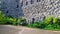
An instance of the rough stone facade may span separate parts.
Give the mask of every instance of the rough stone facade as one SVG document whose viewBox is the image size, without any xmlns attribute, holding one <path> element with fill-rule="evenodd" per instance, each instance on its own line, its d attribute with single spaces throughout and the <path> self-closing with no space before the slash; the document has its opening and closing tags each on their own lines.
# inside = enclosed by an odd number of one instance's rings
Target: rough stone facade
<svg viewBox="0 0 60 34">
<path fill-rule="evenodd" d="M 46 17 L 50 15 L 50 16 L 59 17 L 60 17 L 60 0 L 39 0 L 41 1 L 36 1 L 36 4 L 35 2 L 31 4 L 25 5 L 27 6 L 22 7 L 23 9 L 24 16 L 30 21 L 31 21 L 33 17 L 35 20 L 36 21 L 40 21 L 44 19 L 44 17 Z"/>
<path fill-rule="evenodd" d="M 12 16 L 16 16 L 17 17 L 17 16 L 21 16 L 22 13 L 22 16 L 24 16 L 30 23 L 32 20 L 34 18 L 35 21 L 40 21 L 44 19 L 44 17 L 47 17 L 47 16 L 51 15 L 55 17 L 60 17 L 60 0 L 2 0 L 3 2 L 2 3 L 3 3 L 3 6 L 2 9 L 6 15 L 12 15 Z M 6 2 L 5 1 L 6 1 Z M 8 11 L 8 12 L 7 12 Z M 7 12 L 7 13 L 6 12 Z"/>
<path fill-rule="evenodd" d="M 23 15 L 22 9 L 20 8 L 22 8 L 20 2 L 20 0 L 1 0 L 1 3 L 2 7 L 1 8 L 3 12 L 6 16 L 15 17 L 19 17 Z"/>
</svg>

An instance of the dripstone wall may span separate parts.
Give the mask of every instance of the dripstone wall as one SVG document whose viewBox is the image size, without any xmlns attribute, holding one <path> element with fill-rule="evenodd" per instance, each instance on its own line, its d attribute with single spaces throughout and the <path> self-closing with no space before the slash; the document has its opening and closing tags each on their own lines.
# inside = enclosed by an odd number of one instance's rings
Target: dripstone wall
<svg viewBox="0 0 60 34">
<path fill-rule="evenodd" d="M 29 4 L 23 7 L 22 7 L 25 19 L 26 18 L 30 23 L 34 17 L 35 21 L 40 21 L 44 19 L 44 17 L 46 17 L 50 15 L 54 16 L 55 17 L 60 17 L 60 0 L 42 0 L 40 1 L 35 3 L 35 1 L 33 4 Z"/>
</svg>

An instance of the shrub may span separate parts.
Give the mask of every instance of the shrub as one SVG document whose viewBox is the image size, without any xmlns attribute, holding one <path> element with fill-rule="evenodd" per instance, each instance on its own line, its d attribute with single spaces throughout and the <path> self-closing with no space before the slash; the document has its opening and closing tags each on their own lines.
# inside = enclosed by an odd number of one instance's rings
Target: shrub
<svg viewBox="0 0 60 34">
<path fill-rule="evenodd" d="M 19 18 L 17 22 L 20 24 L 18 25 L 21 25 L 26 26 L 27 24 L 26 19 L 24 18 Z"/>
<path fill-rule="evenodd" d="M 50 30 L 60 30 L 60 27 L 56 24 L 52 25 L 50 24 L 46 26 L 45 29 Z"/>
<path fill-rule="evenodd" d="M 60 27 L 60 18 L 57 23 Z"/>
<path fill-rule="evenodd" d="M 0 20 L 0 24 L 6 24 L 6 18 L 1 18 Z"/>
<path fill-rule="evenodd" d="M 53 18 L 53 24 L 57 24 L 59 20 L 58 18 Z"/>
<path fill-rule="evenodd" d="M 46 18 L 45 18 L 44 22 L 47 24 L 52 24 L 53 20 L 53 18 L 54 17 L 50 16 Z"/>
<path fill-rule="evenodd" d="M 8 19 L 11 24 L 16 25 L 17 21 L 16 18 L 10 18 Z"/>
<path fill-rule="evenodd" d="M 28 26 L 36 28 L 42 28 L 40 29 L 45 28 L 46 24 L 42 22 L 35 22 L 35 23 Z"/>
<path fill-rule="evenodd" d="M 45 29 L 50 29 L 48 30 L 53 29 L 52 25 L 50 24 L 46 26 Z"/>
<path fill-rule="evenodd" d="M 6 20 L 5 16 L 2 12 L 1 10 L 0 13 L 0 24 L 5 24 L 6 23 L 5 19 Z"/>
<path fill-rule="evenodd" d="M 6 21 L 5 19 L 6 23 L 7 24 L 16 25 L 17 21 L 16 18 L 12 18 L 6 17 Z"/>
</svg>

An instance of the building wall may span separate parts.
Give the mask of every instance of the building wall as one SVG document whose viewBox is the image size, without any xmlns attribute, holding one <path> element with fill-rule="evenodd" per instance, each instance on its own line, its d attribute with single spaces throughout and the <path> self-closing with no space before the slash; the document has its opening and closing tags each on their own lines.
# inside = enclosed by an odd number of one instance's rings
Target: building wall
<svg viewBox="0 0 60 34">
<path fill-rule="evenodd" d="M 3 12 L 6 16 L 17 17 L 19 17 L 23 15 L 22 10 L 20 4 L 20 0 L 2 0 L 2 7 L 1 8 Z"/>
<path fill-rule="evenodd" d="M 34 3 L 32 4 L 24 6 L 26 7 L 22 7 L 23 9 L 23 11 L 25 18 L 29 20 L 30 21 L 32 21 L 32 18 L 36 19 L 34 20 L 36 21 L 40 21 L 44 19 L 44 17 L 46 17 L 50 15 L 50 16 L 59 17 L 60 17 L 60 0 L 41 0 L 42 1 Z"/>
<path fill-rule="evenodd" d="M 10 15 L 14 17 L 24 16 L 30 23 L 32 21 L 32 17 L 33 19 L 34 17 L 35 21 L 40 21 L 44 19 L 44 17 L 46 17 L 50 15 L 54 16 L 55 17 L 60 17 L 60 0 L 2 0 L 2 9 L 4 13 L 8 16 L 10 16 Z M 18 6 L 17 7 L 17 5 L 18 5 Z"/>
</svg>

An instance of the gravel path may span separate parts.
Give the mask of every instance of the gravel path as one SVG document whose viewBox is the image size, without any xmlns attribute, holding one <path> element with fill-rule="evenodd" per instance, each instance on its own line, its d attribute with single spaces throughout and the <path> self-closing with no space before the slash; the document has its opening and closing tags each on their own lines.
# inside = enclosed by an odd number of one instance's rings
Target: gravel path
<svg viewBox="0 0 60 34">
<path fill-rule="evenodd" d="M 0 25 L 0 34 L 60 34 L 60 31 L 55 31 L 43 30 L 30 28 L 20 26 L 16 26 L 6 25 Z"/>
</svg>

